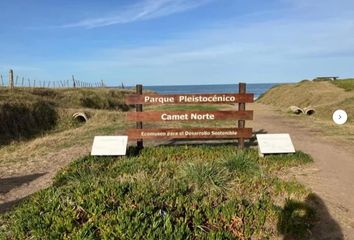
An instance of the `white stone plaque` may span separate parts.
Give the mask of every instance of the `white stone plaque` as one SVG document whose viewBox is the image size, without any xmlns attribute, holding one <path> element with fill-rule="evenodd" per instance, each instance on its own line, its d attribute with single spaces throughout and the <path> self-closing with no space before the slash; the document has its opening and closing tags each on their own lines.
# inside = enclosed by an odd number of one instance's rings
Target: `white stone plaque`
<svg viewBox="0 0 354 240">
<path fill-rule="evenodd" d="M 295 149 L 292 142 L 289 134 L 256 134 L 256 136 L 258 143 L 258 147 L 260 155 L 260 156 L 264 156 L 264 154 L 281 153 L 294 153 Z"/>
<path fill-rule="evenodd" d="M 91 154 L 91 155 L 96 156 L 113 156 L 126 155 L 128 136 L 95 136 L 92 147 Z"/>
</svg>

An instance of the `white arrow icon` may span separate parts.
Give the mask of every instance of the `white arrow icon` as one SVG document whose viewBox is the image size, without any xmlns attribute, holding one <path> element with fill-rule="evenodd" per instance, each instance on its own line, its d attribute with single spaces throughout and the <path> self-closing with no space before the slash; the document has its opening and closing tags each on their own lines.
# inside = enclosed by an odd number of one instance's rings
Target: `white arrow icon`
<svg viewBox="0 0 354 240">
<path fill-rule="evenodd" d="M 340 110 L 336 110 L 333 114 L 332 118 L 335 123 L 339 125 L 340 125 L 344 124 L 347 120 L 347 114 L 344 110 L 338 109 Z"/>
</svg>

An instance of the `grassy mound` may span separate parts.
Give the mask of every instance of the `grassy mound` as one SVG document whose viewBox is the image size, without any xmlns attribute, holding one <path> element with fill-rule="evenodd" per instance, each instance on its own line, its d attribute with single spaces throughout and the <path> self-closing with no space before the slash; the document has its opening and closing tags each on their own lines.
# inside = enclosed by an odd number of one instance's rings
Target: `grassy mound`
<svg viewBox="0 0 354 240">
<path fill-rule="evenodd" d="M 310 106 L 314 107 L 316 111 L 315 117 L 331 121 L 333 112 L 338 109 L 345 109 L 349 116 L 354 115 L 354 79 L 349 79 L 345 80 L 325 81 L 304 81 L 294 84 L 285 84 L 277 86 L 269 90 L 258 99 L 259 102 L 275 106 L 287 111 L 290 106 L 295 105 L 302 108 Z M 353 123 L 353 119 L 348 118 L 348 123 Z"/>
<path fill-rule="evenodd" d="M 12 90 L 5 88 L 0 88 L 0 146 L 13 141 L 28 139 L 50 130 L 60 131 L 70 129 L 77 126 L 77 123 L 73 122 L 72 118 L 72 114 L 78 111 L 82 111 L 94 115 L 96 110 L 100 110 L 125 111 L 129 110 L 129 106 L 124 103 L 124 98 L 127 93 L 132 93 L 128 90 L 114 89 L 71 89 L 19 88 Z"/>
<path fill-rule="evenodd" d="M 345 91 L 354 91 L 354 79 L 340 79 L 342 80 L 331 81 L 331 83 L 332 83 L 338 87 L 345 89 Z"/>
<path fill-rule="evenodd" d="M 0 216 L 0 238 L 19 239 L 29 238 L 42 239 L 200 239 L 208 238 L 219 239 L 272 239 L 280 233 L 297 237 L 306 237 L 314 218 L 314 213 L 307 203 L 301 201 L 309 192 L 297 182 L 282 180 L 276 175 L 288 167 L 300 165 L 311 161 L 310 157 L 302 153 L 291 155 L 280 155 L 260 160 L 255 150 L 237 151 L 234 146 L 211 147 L 207 146 L 192 147 L 181 146 L 179 147 L 166 147 L 146 148 L 138 155 L 134 155 L 134 149 L 129 150 L 129 156 L 120 158 L 108 158 L 85 157 L 73 163 L 57 175 L 53 186 L 36 193 L 11 212 Z"/>
<path fill-rule="evenodd" d="M 36 88 L 33 89 L 29 88 L 18 88 L 14 90 L 10 90 L 6 88 L 0 88 L 0 102 L 7 102 L 16 101 L 24 103 L 28 103 L 40 101 L 50 102 L 51 103 L 58 107 L 67 108 L 82 108 L 103 109 L 128 110 L 128 106 L 124 104 L 124 96 L 128 93 L 132 92 L 129 90 L 102 88 L 87 89 L 83 88 L 73 89 L 75 88 L 65 89 L 58 89 Z"/>
</svg>

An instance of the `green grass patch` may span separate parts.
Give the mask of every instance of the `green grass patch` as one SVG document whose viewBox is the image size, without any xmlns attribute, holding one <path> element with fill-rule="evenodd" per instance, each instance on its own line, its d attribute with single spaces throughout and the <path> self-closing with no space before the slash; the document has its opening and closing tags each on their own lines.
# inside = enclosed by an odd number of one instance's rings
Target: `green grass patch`
<svg viewBox="0 0 354 240">
<path fill-rule="evenodd" d="M 353 91 L 354 89 L 354 79 L 343 79 L 339 80 L 331 81 L 331 83 L 338 87 L 345 89 L 347 91 Z"/>
<path fill-rule="evenodd" d="M 308 163 L 313 162 L 313 160 L 311 156 L 300 151 L 297 152 L 293 154 L 283 154 L 267 155 L 263 158 L 260 158 L 259 160 L 261 164 L 271 171 L 278 170 L 285 168 L 293 167 Z"/>
<path fill-rule="evenodd" d="M 34 194 L 10 212 L 0 216 L 0 239 L 165 239 L 271 239 L 277 236 L 279 232 L 297 237 L 306 237 L 311 227 L 312 215 L 308 216 L 289 214 L 293 209 L 291 203 L 299 203 L 308 212 L 313 210 L 301 200 L 309 193 L 300 183 L 284 181 L 277 177 L 277 173 L 287 167 L 300 165 L 311 161 L 310 157 L 302 153 L 298 153 L 291 156 L 282 155 L 272 158 L 259 159 L 255 150 L 236 150 L 234 146 L 174 146 L 146 148 L 137 156 L 133 147 L 128 150 L 128 156 L 119 158 L 105 157 L 84 157 L 74 162 L 64 169 L 56 176 L 53 186 Z M 300 225 L 297 232 L 293 230 Z"/>
</svg>

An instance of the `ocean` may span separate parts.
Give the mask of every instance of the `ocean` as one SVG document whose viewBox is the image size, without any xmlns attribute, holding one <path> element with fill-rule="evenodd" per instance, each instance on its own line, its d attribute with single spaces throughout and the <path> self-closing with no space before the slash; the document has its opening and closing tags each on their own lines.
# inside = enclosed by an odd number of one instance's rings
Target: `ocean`
<svg viewBox="0 0 354 240">
<path fill-rule="evenodd" d="M 233 93 L 238 92 L 238 84 L 219 84 L 217 85 L 182 85 L 160 86 L 144 86 L 144 90 L 145 89 L 151 90 L 160 94 L 177 94 L 200 93 Z M 253 93 L 256 99 L 262 94 L 278 83 L 272 83 L 252 84 L 248 83 L 246 86 L 246 92 Z"/>
</svg>

